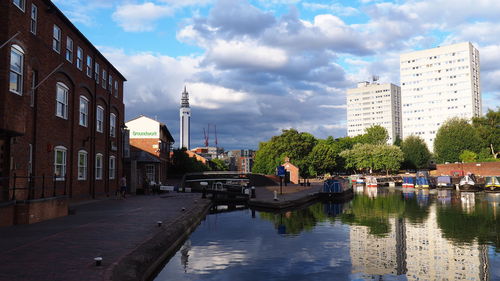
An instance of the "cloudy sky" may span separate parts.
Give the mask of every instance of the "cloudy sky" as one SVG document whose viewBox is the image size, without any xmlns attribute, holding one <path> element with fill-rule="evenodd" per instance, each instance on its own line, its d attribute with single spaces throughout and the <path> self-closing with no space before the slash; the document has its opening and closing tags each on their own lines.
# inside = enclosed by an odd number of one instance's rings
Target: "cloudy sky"
<svg viewBox="0 0 500 281">
<path fill-rule="evenodd" d="M 292 128 L 309 132 L 319 138 L 330 136 L 339 137 L 346 135 L 345 91 L 360 81 L 368 80 L 372 75 L 378 75 L 381 82 L 399 83 L 399 55 L 406 52 L 466 41 L 472 42 L 480 52 L 483 107 L 495 109 L 500 102 L 500 0 L 441 0 L 405 1 L 349 0 L 333 1 L 304 0 L 52 0 L 123 74 L 128 79 L 125 88 L 126 120 L 141 114 L 156 118 L 166 124 L 177 141 L 179 137 L 179 109 L 181 93 L 185 85 L 190 95 L 192 113 L 191 144 L 195 146 L 203 146 L 203 128 L 216 123 L 219 145 L 227 149 L 257 148 L 260 141 L 266 141 L 283 129 Z M 212 134 L 210 144 L 214 143 Z"/>
</svg>

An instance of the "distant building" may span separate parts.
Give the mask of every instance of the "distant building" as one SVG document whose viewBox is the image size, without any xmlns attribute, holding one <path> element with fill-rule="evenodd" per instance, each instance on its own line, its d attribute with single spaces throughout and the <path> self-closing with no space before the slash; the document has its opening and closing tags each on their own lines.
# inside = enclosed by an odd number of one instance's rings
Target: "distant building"
<svg viewBox="0 0 500 281">
<path fill-rule="evenodd" d="M 379 125 L 387 129 L 389 137 L 388 143 L 392 144 L 397 136 L 401 136 L 401 104 L 400 87 L 391 83 L 383 84 L 364 82 L 359 82 L 357 88 L 347 89 L 347 114 L 348 136 L 352 137 L 359 135 L 364 134 L 366 129 L 374 125 Z"/>
<path fill-rule="evenodd" d="M 285 178 L 288 181 L 294 184 L 299 184 L 300 175 L 299 170 L 300 172 L 299 168 L 291 163 L 288 157 L 286 157 L 284 163 L 282 164 L 285 168 L 287 174 Z"/>
<path fill-rule="evenodd" d="M 246 149 L 244 150 L 232 150 L 227 153 L 227 162 L 229 169 L 233 171 L 237 171 L 243 173 L 252 173 L 253 164 L 255 156 L 255 151 Z"/>
<path fill-rule="evenodd" d="M 13 1 L 0 1 L 0 206 L 0 226 L 15 223 L 32 223 L 53 217 L 67 214 L 67 198 L 82 200 L 113 194 L 118 188 L 119 173 L 122 169 L 124 113 L 123 92 L 124 77 L 50 0 Z M 8 218 L 1 215 L 9 213 L 6 209 L 12 210 Z M 55 192 L 48 192 L 49 188 L 55 187 Z M 20 214 L 16 210 L 23 210 Z"/>
<path fill-rule="evenodd" d="M 130 165 L 130 178 L 131 186 L 138 188 L 143 184 L 144 178 L 151 182 L 160 183 L 164 184 L 167 180 L 168 170 L 170 163 L 170 155 L 171 147 L 174 142 L 173 138 L 165 124 L 145 116 L 141 116 L 127 122 L 126 125 L 129 131 L 129 135 L 131 150 Z M 131 189 L 132 193 L 135 190 Z"/>
<path fill-rule="evenodd" d="M 190 148 L 190 123 L 191 111 L 189 103 L 189 94 L 186 90 L 186 88 L 184 88 L 184 90 L 182 94 L 181 102 L 180 115 L 180 139 L 179 148 L 183 148 L 183 147 L 189 150 Z"/>
<path fill-rule="evenodd" d="M 480 85 L 480 68 L 479 51 L 469 42 L 406 53 L 400 56 L 400 64 L 403 134 L 403 138 L 412 135 L 421 136 L 432 151 L 435 137 L 440 126 L 448 119 L 454 117 L 472 118 L 481 115 L 482 107 Z"/>
<path fill-rule="evenodd" d="M 190 150 L 193 152 L 209 160 L 218 158 L 224 154 L 224 148 L 218 147 L 197 147 L 193 149 Z"/>
</svg>

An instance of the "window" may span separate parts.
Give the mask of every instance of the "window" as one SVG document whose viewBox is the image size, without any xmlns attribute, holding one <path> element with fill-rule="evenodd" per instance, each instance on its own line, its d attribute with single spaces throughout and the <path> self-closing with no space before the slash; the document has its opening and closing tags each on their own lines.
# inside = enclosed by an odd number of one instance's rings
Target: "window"
<svg viewBox="0 0 500 281">
<path fill-rule="evenodd" d="M 31 9 L 31 20 L 30 29 L 31 33 L 36 35 L 37 31 L 37 21 L 38 9 L 36 5 L 32 4 Z"/>
<path fill-rule="evenodd" d="M 82 70 L 83 64 L 83 51 L 81 47 L 78 47 L 77 50 L 77 54 L 76 65 L 79 70 Z"/>
<path fill-rule="evenodd" d="M 10 69 L 10 73 L 9 90 L 14 93 L 22 95 L 23 75 L 23 65 L 24 53 L 21 48 L 17 45 L 13 45 L 11 48 Z"/>
<path fill-rule="evenodd" d="M 108 88 L 111 93 L 112 93 L 113 90 L 113 86 L 112 81 L 113 83 L 113 78 L 111 74 L 109 74 L 109 76 L 108 80 L 109 86 Z"/>
<path fill-rule="evenodd" d="M 114 82 L 114 96 L 117 97 L 118 97 L 118 82 L 116 79 Z"/>
<path fill-rule="evenodd" d="M 103 132 L 103 125 L 104 113 L 104 109 L 102 106 L 98 106 L 97 108 L 96 119 L 96 128 L 97 132 Z"/>
<path fill-rule="evenodd" d="M 25 0 L 13 0 L 12 2 L 20 9 L 23 11 L 25 10 Z"/>
<path fill-rule="evenodd" d="M 88 153 L 86 151 L 82 150 L 78 152 L 78 180 L 86 180 L 87 178 L 87 157 Z"/>
<path fill-rule="evenodd" d="M 100 70 L 100 66 L 96 61 L 95 63 L 95 72 L 94 70 L 95 76 L 95 80 L 97 84 L 99 84 L 100 76 L 99 78 Z"/>
<path fill-rule="evenodd" d="M 68 98 L 69 88 L 65 85 L 61 83 L 57 83 L 56 100 L 56 116 L 66 119 L 68 118 Z"/>
<path fill-rule="evenodd" d="M 60 53 L 61 47 L 61 29 L 56 25 L 54 25 L 53 30 L 53 50 L 57 52 L 58 53 Z"/>
<path fill-rule="evenodd" d="M 106 89 L 106 80 L 107 82 L 106 74 L 106 70 L 103 69 L 102 72 L 102 88 Z"/>
<path fill-rule="evenodd" d="M 95 179 L 100 180 L 102 179 L 102 171 L 103 163 L 102 158 L 103 158 L 102 154 L 96 154 L 95 172 Z"/>
<path fill-rule="evenodd" d="M 92 59 L 91 57 L 87 55 L 87 59 L 86 72 L 87 76 L 91 78 L 92 76 Z"/>
<path fill-rule="evenodd" d="M 109 179 L 115 179 L 116 165 L 116 160 L 115 156 L 110 156 L 109 161 Z"/>
<path fill-rule="evenodd" d="M 155 180 L 155 168 L 153 164 L 146 164 L 145 166 L 146 174 L 146 178 L 147 178 L 149 182 Z"/>
<path fill-rule="evenodd" d="M 113 113 L 111 113 L 110 116 L 110 135 L 111 137 L 115 137 L 116 121 L 116 115 Z"/>
<path fill-rule="evenodd" d="M 66 54 L 65 56 L 66 60 L 72 63 L 73 59 L 73 41 L 68 35 L 66 45 Z"/>
<path fill-rule="evenodd" d="M 64 180 L 66 175 L 66 168 L 67 150 L 65 147 L 61 146 L 57 146 L 54 150 L 55 157 L 54 162 L 54 174 L 56 178 L 56 180 Z"/>
<path fill-rule="evenodd" d="M 88 115 L 89 101 L 86 97 L 82 96 L 80 96 L 80 109 L 79 124 L 82 126 L 87 127 L 88 125 Z"/>
</svg>

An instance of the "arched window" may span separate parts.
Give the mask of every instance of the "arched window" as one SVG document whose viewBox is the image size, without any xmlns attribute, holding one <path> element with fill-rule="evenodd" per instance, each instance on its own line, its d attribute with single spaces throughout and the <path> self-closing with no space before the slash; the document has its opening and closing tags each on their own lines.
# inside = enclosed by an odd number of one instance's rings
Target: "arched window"
<svg viewBox="0 0 500 281">
<path fill-rule="evenodd" d="M 67 149 L 63 146 L 56 146 L 54 149 L 54 174 L 56 178 L 56 180 L 65 180 L 66 173 L 66 169 Z"/>
<path fill-rule="evenodd" d="M 87 173 L 88 153 L 84 150 L 80 150 L 78 153 L 78 180 L 86 180 L 87 178 Z"/>
<path fill-rule="evenodd" d="M 100 180 L 102 179 L 103 171 L 103 155 L 99 153 L 97 155 L 96 153 L 95 166 L 95 178 L 96 180 Z"/>
<path fill-rule="evenodd" d="M 24 56 L 24 52 L 20 46 L 16 45 L 11 45 L 10 62 L 10 74 L 9 89 L 10 91 L 19 95 L 22 95 L 23 80 Z"/>
<path fill-rule="evenodd" d="M 57 90 L 56 91 L 56 116 L 66 119 L 68 118 L 68 98 L 69 88 L 64 84 L 60 82 L 58 82 L 56 86 Z"/>
</svg>

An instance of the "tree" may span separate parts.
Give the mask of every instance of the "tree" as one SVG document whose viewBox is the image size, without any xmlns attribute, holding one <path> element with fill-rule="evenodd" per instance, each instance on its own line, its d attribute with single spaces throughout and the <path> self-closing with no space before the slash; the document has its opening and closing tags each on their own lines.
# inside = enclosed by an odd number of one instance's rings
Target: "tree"
<svg viewBox="0 0 500 281">
<path fill-rule="evenodd" d="M 473 118 L 473 126 L 476 130 L 480 137 L 484 142 L 484 146 L 489 149 L 493 158 L 497 159 L 500 154 L 500 107 L 498 107 L 496 112 L 490 109 L 484 117 L 479 117 Z"/>
<path fill-rule="evenodd" d="M 401 147 L 402 143 L 402 141 L 401 137 L 398 135 L 397 134 L 393 143 L 393 145 L 400 147 Z"/>
<path fill-rule="evenodd" d="M 463 150 L 469 150 L 476 153 L 480 153 L 482 141 L 476 130 L 468 123 L 466 119 L 456 118 L 451 118 L 444 123 L 439 129 L 434 140 L 434 151 L 438 162 L 456 162 L 460 160 L 459 157 Z"/>
<path fill-rule="evenodd" d="M 275 168 L 283 163 L 285 156 L 289 158 L 291 162 L 299 168 L 301 176 L 305 177 L 309 176 L 309 167 L 308 158 L 309 154 L 317 143 L 317 140 L 311 134 L 303 132 L 299 132 L 293 128 L 288 130 L 283 130 L 281 135 L 272 137 L 268 142 L 260 142 L 258 151 L 257 151 L 252 171 L 256 173 L 271 174 L 275 174 Z"/>
<path fill-rule="evenodd" d="M 407 137 L 401 144 L 401 149 L 404 155 L 404 161 L 403 166 L 410 169 L 425 168 L 428 164 L 431 157 L 431 153 L 430 153 L 424 140 L 418 136 L 412 136 Z"/>
<path fill-rule="evenodd" d="M 464 150 L 460 155 L 459 157 L 462 162 L 476 162 L 478 157 L 478 156 L 476 153 L 469 150 Z"/>
<path fill-rule="evenodd" d="M 378 145 L 374 147 L 373 156 L 375 164 L 374 167 L 377 170 L 385 170 L 387 175 L 389 175 L 389 172 L 394 171 L 399 169 L 404 159 L 404 155 L 402 151 L 399 147 L 392 145 Z"/>
<path fill-rule="evenodd" d="M 211 169 L 201 162 L 196 160 L 196 158 L 191 158 L 186 152 L 186 148 L 181 149 L 177 149 L 173 150 L 173 154 L 171 172 L 172 174 L 181 175 L 185 173 L 192 172 L 201 172 L 206 171 Z"/>
<path fill-rule="evenodd" d="M 213 164 L 213 170 L 216 171 L 228 171 L 229 169 L 225 162 L 220 159 L 216 159 L 218 158 L 210 160 Z"/>
<path fill-rule="evenodd" d="M 340 157 L 340 153 L 344 150 L 352 147 L 349 140 L 345 140 L 345 138 L 334 139 L 330 136 L 325 140 L 319 140 L 318 142 L 309 155 L 309 162 L 311 170 L 311 174 L 314 175 L 335 174 L 335 171 L 344 170 L 344 162 L 342 157 Z"/>
<path fill-rule="evenodd" d="M 365 129 L 366 133 L 365 132 L 364 139 L 365 143 L 378 145 L 381 144 L 386 144 L 389 138 L 389 136 L 387 130 L 383 127 L 379 125 L 374 125 L 370 127 Z"/>
</svg>

